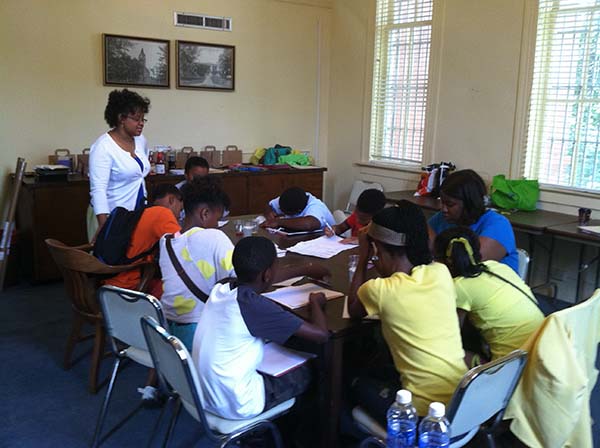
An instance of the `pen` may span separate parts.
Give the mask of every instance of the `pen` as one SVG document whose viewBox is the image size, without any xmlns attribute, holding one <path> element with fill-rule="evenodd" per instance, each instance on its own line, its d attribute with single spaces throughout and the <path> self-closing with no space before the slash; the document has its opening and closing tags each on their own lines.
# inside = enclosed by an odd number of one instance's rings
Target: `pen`
<svg viewBox="0 0 600 448">
<path fill-rule="evenodd" d="M 333 229 L 326 220 L 324 220 L 326 228 L 327 227 L 335 236 L 335 233 Z"/>
</svg>

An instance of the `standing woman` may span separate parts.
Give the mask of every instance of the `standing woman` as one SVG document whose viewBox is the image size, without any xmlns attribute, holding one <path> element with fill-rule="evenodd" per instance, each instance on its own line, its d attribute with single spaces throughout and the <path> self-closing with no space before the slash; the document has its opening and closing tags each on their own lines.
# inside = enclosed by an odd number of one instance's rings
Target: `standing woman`
<svg viewBox="0 0 600 448">
<path fill-rule="evenodd" d="M 457 226 L 469 227 L 479 237 L 482 260 L 496 260 L 511 267 L 514 271 L 518 273 L 518 258 L 514 233 L 511 225 L 507 218 L 492 210 L 486 210 L 485 197 L 487 192 L 485 184 L 481 177 L 474 170 L 466 169 L 450 174 L 440 188 L 441 210 L 429 219 L 430 241 L 445 230 Z"/>
<path fill-rule="evenodd" d="M 96 140 L 90 150 L 89 171 L 92 214 L 88 212 L 88 238 L 93 239 L 99 227 L 102 227 L 111 211 L 119 206 L 132 210 L 145 205 L 146 193 L 144 178 L 150 171 L 146 141 L 142 134 L 150 104 L 149 99 L 126 89 L 114 90 L 110 93 L 104 114 L 105 119 L 111 129 Z"/>
</svg>

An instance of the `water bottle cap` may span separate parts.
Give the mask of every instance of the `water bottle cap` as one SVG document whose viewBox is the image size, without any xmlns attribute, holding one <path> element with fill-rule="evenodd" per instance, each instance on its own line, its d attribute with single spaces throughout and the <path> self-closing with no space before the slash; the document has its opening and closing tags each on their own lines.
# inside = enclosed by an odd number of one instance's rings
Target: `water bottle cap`
<svg viewBox="0 0 600 448">
<path fill-rule="evenodd" d="M 407 390 L 402 389 L 397 391 L 396 397 L 396 401 L 401 404 L 405 405 L 411 403 L 412 399 L 412 394 L 411 392 Z"/>
<path fill-rule="evenodd" d="M 428 415 L 437 418 L 443 417 L 445 414 L 445 406 L 443 403 L 437 402 L 432 402 L 429 407 L 429 411 Z"/>
</svg>

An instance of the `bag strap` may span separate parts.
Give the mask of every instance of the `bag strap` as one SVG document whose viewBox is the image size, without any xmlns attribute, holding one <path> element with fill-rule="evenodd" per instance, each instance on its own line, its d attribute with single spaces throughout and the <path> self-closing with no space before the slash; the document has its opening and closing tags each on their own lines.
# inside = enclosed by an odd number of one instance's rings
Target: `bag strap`
<svg viewBox="0 0 600 448">
<path fill-rule="evenodd" d="M 173 234 L 169 234 L 165 236 L 165 243 L 166 247 L 170 260 L 174 267 L 176 272 L 186 286 L 198 299 L 204 303 L 208 300 L 208 296 L 202 291 L 197 286 L 188 275 L 179 261 L 176 256 L 173 249 L 172 244 Z"/>
<path fill-rule="evenodd" d="M 539 307 L 539 305 L 535 300 L 534 298 L 533 298 L 522 289 L 507 279 L 487 269 L 484 269 L 483 272 L 487 273 L 487 274 L 497 278 L 506 283 L 510 285 L 516 289 L 524 295 L 533 303 L 537 306 Z"/>
</svg>

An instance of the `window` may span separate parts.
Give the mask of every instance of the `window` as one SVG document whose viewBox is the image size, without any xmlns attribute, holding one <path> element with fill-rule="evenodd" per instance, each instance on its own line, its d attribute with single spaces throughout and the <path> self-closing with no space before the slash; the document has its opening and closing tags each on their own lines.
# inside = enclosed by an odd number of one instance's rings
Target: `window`
<svg viewBox="0 0 600 448">
<path fill-rule="evenodd" d="M 377 0 L 374 62 L 369 159 L 378 161 L 421 164 L 423 159 L 423 147 L 425 126 L 432 27 L 433 0 Z"/>
<path fill-rule="evenodd" d="M 527 127 L 527 140 L 523 165 L 523 174 L 529 178 L 536 178 L 543 183 L 579 189 L 600 191 L 600 2 L 593 0 L 539 0 L 536 45 L 532 86 Z"/>
</svg>

